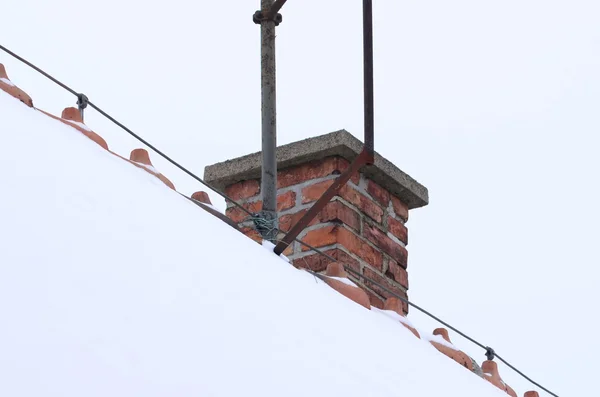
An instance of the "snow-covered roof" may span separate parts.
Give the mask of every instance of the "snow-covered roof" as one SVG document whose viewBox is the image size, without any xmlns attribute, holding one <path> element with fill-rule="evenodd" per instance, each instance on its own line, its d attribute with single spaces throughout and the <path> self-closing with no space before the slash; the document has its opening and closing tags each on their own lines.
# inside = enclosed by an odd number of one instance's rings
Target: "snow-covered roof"
<svg viewBox="0 0 600 397">
<path fill-rule="evenodd" d="M 201 191 L 189 199 L 178 193 L 172 183 L 152 166 L 146 150 L 135 149 L 128 160 L 110 151 L 106 141 L 83 123 L 76 108 L 67 108 L 59 118 L 35 108 L 30 97 L 9 80 L 0 64 L 0 137 L 1 141 L 0 250 L 0 395 L 5 396 L 297 396 L 503 396 L 514 393 L 499 377 L 494 362 L 483 362 L 483 374 L 477 363 L 451 343 L 446 330 L 438 328 L 433 335 L 418 329 L 401 315 L 400 302 L 390 298 L 384 310 L 372 309 L 362 290 L 346 279 L 342 266 L 332 264 L 325 275 L 316 276 L 297 269 L 227 224 Z"/>
</svg>

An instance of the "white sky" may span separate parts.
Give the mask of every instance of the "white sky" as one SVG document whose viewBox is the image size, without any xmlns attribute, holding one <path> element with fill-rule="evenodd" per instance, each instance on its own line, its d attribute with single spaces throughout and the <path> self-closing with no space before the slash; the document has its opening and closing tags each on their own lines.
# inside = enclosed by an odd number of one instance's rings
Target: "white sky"
<svg viewBox="0 0 600 397">
<path fill-rule="evenodd" d="M 595 369 L 600 343 L 595 339 L 598 266 L 597 246 L 600 192 L 597 187 L 600 86 L 600 3 L 592 0 L 557 1 L 511 0 L 487 2 L 461 0 L 408 2 L 375 1 L 375 46 L 376 150 L 429 188 L 431 205 L 410 214 L 410 298 L 492 347 L 520 368 L 562 396 L 582 394 L 595 387 Z M 99 106 L 202 177 L 204 165 L 260 150 L 260 97 L 259 28 L 250 21 L 260 2 L 234 0 L 223 2 L 105 0 L 100 2 L 23 0 L 2 6 L 6 16 L 0 26 L 0 42 L 78 90 L 83 91 Z M 282 144 L 344 128 L 362 138 L 362 60 L 361 1 L 289 1 L 283 10 L 284 22 L 278 29 L 278 140 Z M 13 81 L 32 96 L 36 106 L 57 114 L 76 99 L 4 53 L 0 57 Z M 139 144 L 90 109 L 86 121 L 118 152 L 125 155 Z M 184 194 L 203 188 L 151 154 L 154 163 Z M 502 365 L 501 374 L 520 395 L 533 387 Z M 456 344 L 481 361 L 484 353 L 454 335 Z M 414 310 L 409 316 L 424 329 L 429 321 Z"/>
</svg>

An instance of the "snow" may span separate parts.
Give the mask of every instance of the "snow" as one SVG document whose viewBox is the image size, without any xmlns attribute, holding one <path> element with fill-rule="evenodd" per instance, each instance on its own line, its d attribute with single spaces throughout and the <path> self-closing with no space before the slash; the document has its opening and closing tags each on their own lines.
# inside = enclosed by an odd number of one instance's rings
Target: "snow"
<svg viewBox="0 0 600 397">
<path fill-rule="evenodd" d="M 65 120 L 68 122 L 74 125 L 78 126 L 83 129 L 87 131 L 92 131 L 88 126 L 83 123 L 71 120 Z"/>
<path fill-rule="evenodd" d="M 307 273 L 298 270 L 170 189 L 152 175 L 103 150 L 77 130 L 46 116 L 0 91 L 0 181 L 3 193 L 0 197 L 0 319 L 0 396 L 147 396 L 414 396 L 502 396 L 506 395 L 418 339 L 396 321 L 354 303 Z"/>
<path fill-rule="evenodd" d="M 401 316 L 397 313 L 393 311 L 389 310 L 382 310 L 375 308 L 371 309 L 382 314 L 394 320 L 398 321 L 407 325 L 413 328 L 417 329 L 412 323 L 412 322 L 405 317 Z M 420 329 L 418 331 L 421 333 Z"/>
<path fill-rule="evenodd" d="M 5 78 L 0 78 L 0 81 L 10 86 L 15 86 L 11 81 Z"/>
<path fill-rule="evenodd" d="M 347 278 L 335 277 L 329 277 L 329 278 L 337 280 L 345 284 L 350 286 L 357 287 L 357 285 Z"/>
<path fill-rule="evenodd" d="M 275 247 L 275 244 L 267 240 L 262 240 L 262 246 L 266 249 L 272 253 Z M 288 263 L 290 263 L 290 261 L 288 257 L 282 254 L 278 257 Z"/>
<path fill-rule="evenodd" d="M 205 206 L 212 209 L 213 210 L 218 212 L 222 214 L 224 214 L 224 212 L 220 209 L 216 207 L 211 204 L 205 203 L 201 203 Z"/>
<path fill-rule="evenodd" d="M 154 173 L 158 174 L 158 171 L 153 166 L 149 165 L 139 162 L 133 162 L 139 166 L 144 168 Z"/>
<path fill-rule="evenodd" d="M 448 347 L 454 350 L 459 350 L 458 348 L 451 343 L 447 342 L 441 335 L 436 335 L 424 333 L 422 336 L 423 339 L 429 341 L 435 342 L 447 347 Z"/>
</svg>

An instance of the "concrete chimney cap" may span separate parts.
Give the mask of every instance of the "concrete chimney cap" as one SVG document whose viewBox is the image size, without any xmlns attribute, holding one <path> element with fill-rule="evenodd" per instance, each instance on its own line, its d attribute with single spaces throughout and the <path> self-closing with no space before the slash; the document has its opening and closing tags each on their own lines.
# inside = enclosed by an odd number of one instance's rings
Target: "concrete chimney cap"
<svg viewBox="0 0 600 397">
<path fill-rule="evenodd" d="M 351 162 L 359 154 L 363 146 L 362 142 L 346 131 L 338 131 L 277 147 L 276 154 L 279 170 L 332 156 L 339 156 Z M 376 152 L 374 165 L 363 168 L 363 174 L 379 184 L 407 204 L 409 209 L 421 207 L 428 204 L 428 189 L 422 185 Z M 220 191 L 224 191 L 225 187 L 234 183 L 244 180 L 261 178 L 261 153 L 257 152 L 248 155 L 207 166 L 204 173 L 204 180 L 209 184 Z"/>
</svg>

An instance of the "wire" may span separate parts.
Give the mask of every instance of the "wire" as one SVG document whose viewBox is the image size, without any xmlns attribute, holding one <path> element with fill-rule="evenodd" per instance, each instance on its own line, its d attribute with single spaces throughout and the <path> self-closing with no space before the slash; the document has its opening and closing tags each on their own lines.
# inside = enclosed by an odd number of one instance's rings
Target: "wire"
<svg viewBox="0 0 600 397">
<path fill-rule="evenodd" d="M 471 342 L 485 350 L 487 352 L 492 349 L 484 345 L 438 317 L 414 303 L 390 290 L 381 284 L 370 278 L 361 274 L 355 270 L 349 267 L 344 265 L 345 270 L 350 272 L 367 281 L 376 285 L 383 290 L 418 310 L 457 333 Z M 497 354 L 494 355 L 497 358 L 528 381 L 542 389 L 553 396 L 557 397 L 559 396 L 544 387 L 527 376 Z"/>
<path fill-rule="evenodd" d="M 372 279 L 366 276 L 347 266 L 345 266 L 345 269 L 350 272 L 367 281 L 376 285 L 383 290 L 404 302 L 420 311 L 428 316 L 452 330 L 483 349 L 487 350 L 488 348 L 482 344 L 459 330 L 428 311 L 415 304 L 411 302 L 407 299 L 395 293 L 389 289 Z"/>
<path fill-rule="evenodd" d="M 261 227 L 269 231 L 276 231 L 281 232 L 280 228 L 274 227 L 275 221 L 268 221 L 247 209 L 242 205 L 216 189 L 175 161 L 144 139 L 125 126 L 93 103 L 89 101 L 86 103 L 108 119 L 148 147 L 156 153 L 197 181 L 219 195 L 227 201 L 233 204 L 247 214 L 254 223 L 257 228 Z M 384 291 L 413 307 L 431 318 L 447 327 L 471 342 L 485 350 L 488 357 L 496 357 L 514 371 L 533 384 L 555 397 L 559 396 L 533 380 L 494 352 L 494 350 L 482 344 L 438 317 L 405 298 L 395 293 L 381 284 L 344 264 L 345 270 L 353 274 L 357 277 L 376 285 Z M 78 93 L 52 76 L 23 58 L 19 56 L 0 44 L 0 49 L 27 65 L 74 95 L 81 99 L 84 94 Z M 295 237 L 294 240 L 333 262 L 337 262 L 336 259 L 317 248 Z M 323 279 L 324 276 L 309 269 L 306 269 L 316 277 Z M 283 6 L 284 1 L 279 1 Z"/>
<path fill-rule="evenodd" d="M 243 210 L 247 215 L 253 215 L 252 213 L 240 204 L 214 188 L 190 171 L 172 159 L 153 145 L 138 135 L 94 104 L 90 101 L 88 105 L 93 108 L 101 114 L 148 147 L 156 153 L 191 177 L 216 193 L 226 200 Z"/>
<path fill-rule="evenodd" d="M 558 397 L 558 395 L 549 390 L 540 384 L 536 382 L 519 370 L 508 362 L 503 358 L 500 356 L 496 354 L 496 358 L 497 358 L 514 371 L 530 382 L 554 397 Z"/>
<path fill-rule="evenodd" d="M 154 146 L 108 114 L 101 109 L 96 105 L 90 101 L 86 103 L 108 119 L 128 133 L 151 149 L 166 160 L 184 172 L 228 201 L 240 208 L 249 215 L 254 215 L 240 204 L 231 199 L 211 186 L 184 167 L 179 164 Z M 33 64 L 1 45 L 0 44 L 0 49 L 29 66 L 63 88 L 79 98 L 81 98 L 81 94 L 77 92 Z"/>
<path fill-rule="evenodd" d="M 18 60 L 32 68 L 52 81 L 74 95 L 78 96 L 78 93 L 52 76 L 23 58 L 1 45 L 0 44 L 0 49 L 1 49 Z"/>
</svg>

